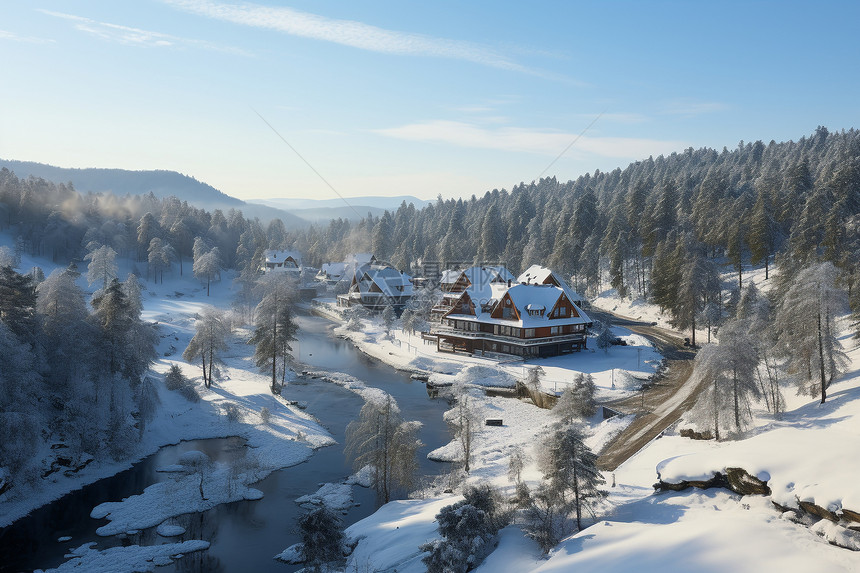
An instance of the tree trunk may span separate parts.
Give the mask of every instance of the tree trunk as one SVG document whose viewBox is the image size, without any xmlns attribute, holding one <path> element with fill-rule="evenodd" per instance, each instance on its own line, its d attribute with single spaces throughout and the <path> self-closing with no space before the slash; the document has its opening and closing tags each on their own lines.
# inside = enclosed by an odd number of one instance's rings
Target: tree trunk
<svg viewBox="0 0 860 573">
<path fill-rule="evenodd" d="M 208 380 L 206 360 L 205 354 L 206 353 L 201 351 L 202 364 L 202 368 L 204 381 L 204 386 L 208 388 L 209 386 Z"/>
<path fill-rule="evenodd" d="M 822 327 L 821 322 L 821 313 L 819 309 L 818 318 L 818 347 L 820 367 L 820 382 L 821 396 L 820 403 L 824 405 L 826 398 L 826 381 L 824 360 L 823 347 Z"/>
<path fill-rule="evenodd" d="M 734 413 L 736 426 L 736 430 L 739 434 L 741 430 L 739 415 L 739 399 L 738 384 L 737 373 L 736 368 L 733 368 L 733 391 L 734 409 Z"/>
<path fill-rule="evenodd" d="M 212 381 L 212 372 L 214 360 L 214 352 L 215 354 L 214 348 L 210 347 L 209 354 L 208 377 L 208 386 L 206 387 L 211 387 Z"/>
<path fill-rule="evenodd" d="M 713 398 L 714 412 L 715 438 L 716 442 L 720 441 L 719 426 L 718 394 L 718 384 L 716 376 L 714 379 L 714 394 Z"/>
<path fill-rule="evenodd" d="M 272 371 L 271 390 L 272 394 L 277 394 L 276 388 L 277 384 L 277 372 L 276 368 L 277 358 L 277 319 L 275 316 L 273 319 L 272 344 Z"/>
<path fill-rule="evenodd" d="M 696 329 L 695 310 L 693 311 L 692 320 L 691 345 L 694 350 L 696 347 Z"/>
</svg>

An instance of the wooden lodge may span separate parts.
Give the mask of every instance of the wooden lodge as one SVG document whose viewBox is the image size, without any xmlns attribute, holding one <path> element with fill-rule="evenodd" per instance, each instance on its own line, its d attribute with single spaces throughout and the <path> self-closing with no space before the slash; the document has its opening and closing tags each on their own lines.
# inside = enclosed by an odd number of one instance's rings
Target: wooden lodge
<svg viewBox="0 0 860 573">
<path fill-rule="evenodd" d="M 586 347 L 586 330 L 593 322 L 570 298 L 564 288 L 551 284 L 517 284 L 509 286 L 507 282 L 498 282 L 489 286 L 489 296 L 475 301 L 475 292 L 468 289 L 462 292 L 452 306 L 441 315 L 439 324 L 430 330 L 435 335 L 439 351 L 476 353 L 483 354 L 488 352 L 508 354 L 525 357 L 547 357 L 578 351 Z"/>
</svg>

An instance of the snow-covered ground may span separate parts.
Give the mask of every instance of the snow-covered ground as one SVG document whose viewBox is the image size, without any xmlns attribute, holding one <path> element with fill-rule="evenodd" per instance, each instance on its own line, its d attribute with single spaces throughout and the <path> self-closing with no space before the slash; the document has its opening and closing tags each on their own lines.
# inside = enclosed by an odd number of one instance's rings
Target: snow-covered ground
<svg viewBox="0 0 860 573">
<path fill-rule="evenodd" d="M 194 332 L 195 315 L 206 305 L 229 310 L 232 297 L 232 275 L 224 273 L 223 280 L 212 284 L 211 297 L 186 267 L 184 276 L 165 277 L 164 283 L 143 282 L 143 319 L 159 324 L 158 358 L 152 369 L 152 375 L 159 378 L 175 363 L 186 376 L 196 380 L 195 387 L 201 398 L 199 403 L 190 402 L 178 392 L 167 390 L 161 382 L 156 384 L 160 401 L 155 418 L 148 423 L 140 442 L 124 461 L 99 460 L 68 476 L 56 472 L 23 495 L 13 490 L 0 497 L 0 526 L 5 526 L 31 511 L 73 490 L 119 472 L 163 446 L 186 440 L 236 436 L 246 440 L 248 453 L 240 464 L 228 464 L 205 459 L 190 460 L 187 468 L 163 468 L 176 470 L 176 478 L 152 485 L 138 495 L 103 504 L 93 509 L 92 516 L 110 521 L 98 531 L 103 536 L 160 525 L 161 535 L 177 535 L 172 517 L 236 500 L 259 498 L 262 494 L 249 486 L 275 470 L 301 463 L 313 454 L 314 449 L 334 443 L 328 432 L 311 416 L 270 392 L 268 377 L 258 374 L 251 357 L 254 348 L 246 344 L 251 332 L 240 329 L 234 331 L 214 385 L 208 390 L 201 384 L 201 369 L 182 360 L 181 355 Z M 208 542 L 162 547 L 156 552 L 147 547 L 115 549 L 102 552 L 83 545 L 67 565 L 78 563 L 89 570 L 124 570 L 144 570 L 140 563 L 168 563 L 172 555 L 207 548 Z M 24 255 L 17 270 L 24 273 L 39 265 L 47 276 L 57 267 L 48 261 Z M 119 260 L 120 279 L 124 278 L 135 266 L 127 260 Z M 85 291 L 92 292 L 83 274 L 78 283 Z M 1 244 L 11 244 L 9 237 L 0 235 Z M 226 407 L 231 407 L 233 415 L 228 416 Z M 268 409 L 266 422 L 261 414 Z"/>
<path fill-rule="evenodd" d="M 159 358 L 152 368 L 155 375 L 164 374 L 172 364 L 178 365 L 186 376 L 198 379 L 197 389 L 202 399 L 198 404 L 191 403 L 179 393 L 167 390 L 161 383 L 157 385 L 161 402 L 156 418 L 148 424 L 142 440 L 129 460 L 119 463 L 108 462 L 94 463 L 71 477 L 57 476 L 26 498 L 0 502 L 0 525 L 7 524 L 32 509 L 75 489 L 126 468 L 134 461 L 156 451 L 159 447 L 185 440 L 233 436 L 245 437 L 254 454 L 254 461 L 238 476 L 231 476 L 233 485 L 257 481 L 274 470 L 300 463 L 312 455 L 313 449 L 333 443 L 331 436 L 309 415 L 270 393 L 268 377 L 258 374 L 251 358 L 252 349 L 245 342 L 251 333 L 240 330 L 235 332 L 216 383 L 208 390 L 199 381 L 201 368 L 182 361 L 181 355 L 194 331 L 194 315 L 205 305 L 230 308 L 230 277 L 225 274 L 224 281 L 212 285 L 210 297 L 197 280 L 189 277 L 168 279 L 163 283 L 144 282 L 144 320 L 159 323 L 160 343 L 158 347 Z M 130 498 L 121 505 L 112 507 L 106 516 L 113 520 L 121 512 L 136 516 L 140 523 L 130 522 L 123 526 L 134 529 L 158 523 L 151 523 L 155 516 L 145 517 L 154 505 L 170 505 L 173 515 L 197 510 L 199 496 L 186 496 L 171 490 L 169 504 L 153 504 L 153 498 L 161 488 L 155 488 L 139 498 Z M 217 499 L 222 502 L 246 498 L 254 493 L 236 487 L 229 499 Z M 207 473 L 206 480 L 223 480 L 226 468 L 217 468 Z M 228 405 L 236 406 L 240 421 L 230 420 L 223 409 Z M 260 412 L 264 407 L 270 411 L 269 423 L 263 423 Z M 48 274 L 51 269 L 40 260 L 35 260 Z"/>
<path fill-rule="evenodd" d="M 860 512 L 860 454 L 860 348 L 847 334 L 841 341 L 851 361 L 847 374 L 832 385 L 826 405 L 785 388 L 788 410 L 779 422 L 761 411 L 756 418 L 756 426 L 744 440 L 732 442 L 693 441 L 667 432 L 606 477 L 609 496 L 597 522 L 562 542 L 546 557 L 515 523 L 501 532 L 497 549 L 476 569 L 482 573 L 537 571 L 765 571 L 860 571 L 860 554 L 831 544 L 860 548 L 860 535 L 829 521 L 783 514 L 772 502 L 796 509 L 799 501 L 810 502 L 837 513 L 842 507 Z M 432 520 L 441 508 L 461 498 L 452 495 L 388 504 L 374 515 L 350 527 L 347 534 L 358 543 L 346 570 L 424 571 L 418 546 L 438 535 Z M 531 449 L 553 421 L 551 414 L 524 402 L 484 396 L 473 389 L 469 395 L 483 417 L 504 418 L 504 427 L 483 428 L 476 437 L 469 481 L 494 484 L 509 492 L 512 488 L 506 477 L 509 452 L 517 445 L 533 456 L 522 476 L 532 486 L 541 478 Z M 353 339 L 365 352 L 400 368 L 434 372 L 430 380 L 497 385 L 501 376 L 486 376 L 485 366 L 494 367 L 515 377 L 522 376 L 522 363 L 492 365 L 492 361 L 460 355 L 434 356 L 436 348 L 423 347 L 420 340 L 394 333 L 400 344 L 384 341 L 378 325 L 362 333 L 340 333 Z M 740 467 L 769 481 L 773 496 L 741 496 L 725 490 L 654 493 L 658 467 L 663 480 L 702 479 L 728 467 Z M 569 380 L 574 369 L 593 373 L 603 396 L 613 395 L 598 352 L 538 361 L 549 373 L 543 389 L 551 391 L 558 382 Z M 599 305 L 620 314 L 658 324 L 666 323 L 654 306 L 605 297 Z M 627 422 L 623 418 L 606 421 L 590 420 L 594 433 L 589 445 L 596 450 Z M 636 357 L 635 346 L 610 350 L 620 353 L 606 361 L 610 368 L 630 368 Z M 461 455 L 456 441 L 430 454 L 451 460 Z M 762 270 L 744 275 L 766 291 Z M 555 359 L 563 365 L 547 365 Z"/>
<path fill-rule="evenodd" d="M 427 343 L 418 335 L 407 334 L 398 329 L 393 330 L 390 337 L 386 336 L 381 322 L 377 320 L 363 320 L 364 328 L 358 332 L 351 332 L 342 326 L 336 329 L 337 334 L 353 341 L 360 350 L 381 361 L 401 370 L 429 373 L 431 382 L 444 385 L 460 382 L 484 386 L 512 387 L 517 379 L 524 379 L 529 369 L 539 365 L 545 373 L 541 380 L 542 390 L 547 393 L 559 394 L 572 383 L 578 373 L 591 374 L 598 390 L 598 401 L 624 397 L 632 391 L 630 386 L 638 385 L 637 379 L 645 379 L 657 369 L 662 357 L 645 338 L 622 327 L 613 327 L 613 333 L 626 342 L 626 346 L 613 346 L 608 351 L 598 350 L 594 340 L 590 339 L 586 350 L 556 357 L 524 360 L 516 356 L 497 354 L 485 356 L 436 352 L 436 343 Z M 483 373 L 477 368 L 472 372 L 465 372 L 470 367 L 483 367 Z"/>
<path fill-rule="evenodd" d="M 829 403 L 818 407 L 816 400 L 789 396 L 789 410 L 780 422 L 759 415 L 756 428 L 745 441 L 714 443 L 688 440 L 670 433 L 654 441 L 606 478 L 610 495 L 598 521 L 544 556 L 515 523 L 502 531 L 497 549 L 477 568 L 481 573 L 579 570 L 624 571 L 860 571 L 860 554 L 830 545 L 824 535 L 834 538 L 848 531 L 822 522 L 812 527 L 792 521 L 775 509 L 768 496 L 743 497 L 722 490 L 653 494 L 659 465 L 663 480 L 707 476 L 726 467 L 738 466 L 770 479 L 774 500 L 791 507 L 808 500 L 829 509 L 860 508 L 858 487 L 860 428 L 860 351 L 851 346 L 849 374 L 831 386 Z M 215 386 L 208 391 L 198 385 L 203 401 L 197 405 L 162 387 L 159 418 L 151 422 L 134 460 L 181 439 L 240 436 L 255 448 L 253 463 L 230 475 L 217 465 L 203 472 L 203 491 L 225 491 L 201 501 L 199 473 L 173 480 L 172 487 L 152 487 L 125 501 L 96 507 L 96 514 L 110 516 L 109 533 L 157 525 L 164 536 L 177 532 L 170 516 L 199 509 L 202 501 L 214 503 L 255 496 L 249 484 L 272 470 L 304 460 L 315 448 L 331 442 L 330 436 L 311 417 L 270 394 L 266 377 L 256 373 L 241 331 L 234 339 Z M 430 372 L 434 383 L 464 385 L 480 418 L 502 418 L 503 426 L 482 426 L 475 436 L 469 481 L 494 484 L 511 492 L 506 470 L 510 453 L 517 446 L 530 458 L 522 477 L 533 486 L 541 477 L 535 462 L 535 447 L 554 420 L 552 414 L 525 401 L 484 394 L 482 387 L 503 387 L 524 376 L 529 367 L 540 365 L 544 370 L 543 391 L 560 393 L 579 371 L 593 374 L 601 399 L 623 396 L 631 391 L 619 386 L 625 371 L 644 377 L 653 372 L 661 358 L 643 338 L 618 327 L 614 334 L 626 339 L 629 345 L 533 361 L 440 354 L 417 338 L 395 330 L 394 341 L 386 340 L 378 323 L 373 323 L 362 333 L 337 332 L 352 339 L 363 351 L 400 369 Z M 347 531 L 356 546 L 348 562 L 347 571 L 424 571 L 418 546 L 437 536 L 434 518 L 441 508 L 461 498 L 447 495 L 391 502 Z M 231 294 L 228 275 L 214 285 L 210 298 L 193 278 L 171 278 L 160 284 L 145 283 L 145 319 L 159 322 L 162 335 L 155 372 L 162 374 L 175 362 L 188 376 L 199 377 L 199 368 L 179 359 L 193 331 L 193 314 L 208 303 L 226 309 Z M 119 562 L 144 570 L 183 552 L 205 549 L 204 541 L 189 545 L 162 545 L 157 555 L 149 548 L 120 548 L 99 552 L 85 545 L 76 550 L 77 560 L 92 570 L 114 570 Z M 104 462 L 90 465 L 72 478 L 57 477 L 28 499 L 0 502 L 0 526 L 63 493 L 129 466 Z M 597 303 L 625 316 L 663 323 L 657 309 L 639 302 L 629 303 L 607 296 Z M 593 434 L 588 444 L 597 451 L 630 420 L 622 417 L 603 421 L 596 417 L 589 421 Z M 322 484 L 318 490 L 302 502 L 345 507 L 349 502 L 339 484 Z M 350 377 L 328 377 L 372 400 L 375 390 Z M 454 441 L 430 455 L 455 461 L 463 455 Z M 226 404 L 236 405 L 242 421 L 229 421 L 223 412 Z M 19 271 L 38 264 L 48 274 L 52 268 L 43 261 L 24 259 Z M 272 415 L 265 424 L 259 413 L 264 406 Z M 175 511 L 150 510 L 177 502 Z"/>
</svg>

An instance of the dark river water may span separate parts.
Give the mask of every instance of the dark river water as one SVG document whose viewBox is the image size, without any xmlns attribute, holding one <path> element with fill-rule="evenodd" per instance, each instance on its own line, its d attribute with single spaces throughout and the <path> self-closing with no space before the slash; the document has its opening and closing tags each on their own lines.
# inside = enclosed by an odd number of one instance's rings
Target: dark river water
<svg viewBox="0 0 860 573">
<path fill-rule="evenodd" d="M 89 485 L 35 511 L 0 531 L 0 572 L 10 572 L 55 567 L 64 562 L 67 551 L 93 540 L 100 549 L 129 543 L 145 545 L 176 542 L 188 539 L 202 539 L 211 542 L 209 550 L 189 554 L 170 566 L 157 568 L 158 572 L 183 571 L 231 572 L 262 571 L 292 572 L 302 568 L 274 561 L 273 557 L 298 539 L 293 531 L 296 519 L 304 510 L 293 502 L 296 498 L 316 491 L 323 482 L 339 482 L 352 473 L 351 461 L 345 458 L 343 448 L 346 425 L 357 416 L 363 402 L 356 394 L 328 382 L 303 379 L 286 387 L 283 393 L 285 398 L 302 402 L 339 443 L 317 450 L 307 462 L 275 472 L 253 486 L 265 494 L 261 500 L 223 504 L 205 512 L 180 516 L 176 521 L 187 529 L 181 537 L 162 538 L 151 528 L 127 537 L 99 537 L 94 531 L 106 521 L 89 518 L 91 509 L 104 501 L 117 501 L 140 492 L 149 485 L 170 478 L 156 469 L 175 463 L 182 453 L 191 450 L 204 450 L 213 460 L 228 461 L 245 456 L 244 440 L 236 438 L 196 440 L 165 447 L 124 472 Z M 384 389 L 395 398 L 405 418 L 423 422 L 419 437 L 425 445 L 419 452 L 420 470 L 425 477 L 447 472 L 448 465 L 428 461 L 425 454 L 450 440 L 449 433 L 442 416 L 448 405 L 442 399 L 430 399 L 423 384 L 360 353 L 349 342 L 331 337 L 331 324 L 320 318 L 299 316 L 300 330 L 293 350 L 297 358 L 311 369 L 345 372 L 373 387 Z M 356 506 L 340 517 L 349 525 L 371 514 L 378 505 L 373 490 L 355 486 L 353 490 Z M 72 537 L 70 541 L 58 542 L 64 536 Z"/>
</svg>

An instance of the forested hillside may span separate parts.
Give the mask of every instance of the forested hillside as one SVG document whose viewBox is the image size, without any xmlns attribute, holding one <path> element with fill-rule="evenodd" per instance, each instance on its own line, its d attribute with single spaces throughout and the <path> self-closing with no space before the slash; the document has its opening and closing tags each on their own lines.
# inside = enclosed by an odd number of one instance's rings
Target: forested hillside
<svg viewBox="0 0 860 573">
<path fill-rule="evenodd" d="M 780 252 L 802 260 L 817 254 L 856 275 L 858 213 L 860 209 L 860 131 L 832 133 L 820 126 L 812 136 L 785 143 L 741 142 L 735 150 L 691 149 L 630 164 L 624 169 L 587 174 L 569 182 L 559 182 L 553 177 L 516 185 L 510 190 L 493 190 L 476 199 L 441 201 L 418 211 L 404 204 L 395 212 L 376 221 L 352 225 L 333 220 L 327 228 L 312 228 L 307 235 L 307 253 L 312 261 L 330 260 L 351 249 L 365 248 L 403 268 L 418 259 L 446 261 L 502 261 L 516 271 L 540 261 L 594 290 L 602 287 L 600 269 L 606 267 L 611 284 L 623 293 L 664 295 L 662 281 L 697 249 L 710 256 L 726 256 L 739 268 L 742 263 L 767 264 Z"/>
<path fill-rule="evenodd" d="M 845 272 L 848 288 L 852 290 L 858 274 L 860 191 L 860 132 L 853 129 L 835 134 L 820 126 L 815 133 L 796 142 L 740 143 L 735 150 L 691 149 L 634 163 L 607 173 L 597 172 L 563 183 L 551 178 L 486 193 L 479 198 L 438 201 L 420 210 L 404 202 L 398 210 L 354 223 L 341 219 L 303 229 L 288 228 L 279 220 L 265 224 L 246 218 L 237 210 L 207 212 L 174 198 L 78 193 L 69 186 L 31 177 L 22 179 L 4 168 L 0 173 L 0 230 L 13 225 L 22 249 L 60 261 L 82 258 L 93 241 L 146 261 L 153 237 L 161 240 L 166 256 L 179 262 L 191 259 L 195 237 L 203 237 L 210 247 L 218 247 L 224 268 L 244 268 L 266 248 L 288 248 L 301 251 L 309 265 L 341 260 L 350 252 L 369 251 L 405 270 L 418 261 L 501 261 L 515 271 L 540 262 L 572 278 L 579 289 L 593 293 L 609 284 L 623 294 L 648 296 L 664 307 L 677 299 L 684 265 L 699 259 L 727 258 L 737 269 L 740 292 L 743 264 L 772 265 L 776 257 L 784 264 L 801 265 L 814 257 L 830 261 Z"/>
</svg>

